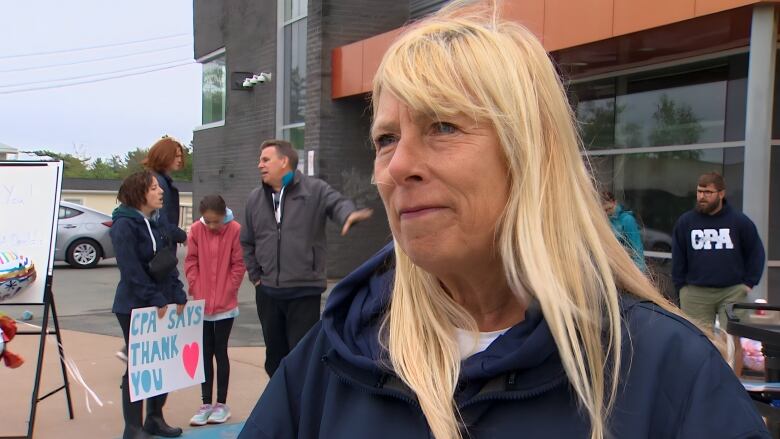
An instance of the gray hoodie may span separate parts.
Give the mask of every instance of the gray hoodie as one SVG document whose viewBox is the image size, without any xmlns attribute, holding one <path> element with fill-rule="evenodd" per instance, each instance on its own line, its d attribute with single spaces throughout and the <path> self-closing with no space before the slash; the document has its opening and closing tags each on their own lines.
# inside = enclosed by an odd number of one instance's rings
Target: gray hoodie
<svg viewBox="0 0 780 439">
<path fill-rule="evenodd" d="M 273 191 L 270 186 L 263 184 L 251 192 L 247 200 L 244 223 L 241 232 L 241 242 L 248 274 L 253 284 L 260 280 L 263 285 L 274 288 L 309 287 L 326 287 L 326 241 L 325 226 L 327 217 L 342 227 L 350 214 L 356 210 L 354 203 L 321 180 L 306 176 L 296 171 L 292 182 L 284 188 L 281 204 L 281 222 L 277 225 L 272 198 Z"/>
</svg>

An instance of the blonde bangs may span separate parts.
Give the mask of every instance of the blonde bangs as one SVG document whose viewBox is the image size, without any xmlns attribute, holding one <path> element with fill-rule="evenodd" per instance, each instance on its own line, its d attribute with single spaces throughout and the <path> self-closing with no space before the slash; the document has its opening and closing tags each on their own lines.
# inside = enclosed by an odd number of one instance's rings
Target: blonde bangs
<svg viewBox="0 0 780 439">
<path fill-rule="evenodd" d="M 468 23 L 448 22 L 432 20 L 408 30 L 389 48 L 374 78 L 373 89 L 373 103 L 375 112 L 379 98 L 384 91 L 388 91 L 410 108 L 413 112 L 425 115 L 437 120 L 458 115 L 466 115 L 478 122 L 489 120 L 494 123 L 496 119 L 502 118 L 503 111 L 497 111 L 491 104 L 506 80 L 505 75 L 493 67 L 498 65 L 497 60 L 504 58 L 504 62 L 521 63 L 518 58 L 511 59 L 495 45 L 485 45 L 484 41 Z"/>
</svg>

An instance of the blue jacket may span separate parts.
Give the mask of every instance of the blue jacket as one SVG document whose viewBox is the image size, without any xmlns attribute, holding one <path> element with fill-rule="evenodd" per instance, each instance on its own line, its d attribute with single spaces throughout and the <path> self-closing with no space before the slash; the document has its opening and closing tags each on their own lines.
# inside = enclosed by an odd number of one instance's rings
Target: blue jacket
<svg viewBox="0 0 780 439">
<path fill-rule="evenodd" d="M 178 272 L 175 268 L 169 277 L 162 283 L 155 282 L 148 273 L 148 264 L 154 255 L 152 242 L 142 214 L 135 209 L 121 205 L 113 211 L 113 222 L 110 233 L 120 273 L 120 280 L 116 290 L 112 312 L 122 314 L 131 314 L 132 309 L 151 306 L 161 307 L 171 303 L 184 304 L 187 300 Z M 159 249 L 167 240 L 160 228 L 157 220 L 151 219 L 150 225 Z"/>
<path fill-rule="evenodd" d="M 675 286 L 678 290 L 686 285 L 709 287 L 727 287 L 742 284 L 752 288 L 760 281 L 765 263 L 765 254 L 763 245 L 753 222 L 745 215 L 732 209 L 724 198 L 722 209 L 714 215 L 703 214 L 692 210 L 685 213 L 678 220 L 673 229 L 672 256 L 672 278 Z"/>
<path fill-rule="evenodd" d="M 613 214 L 609 216 L 610 221 L 613 231 L 620 242 L 626 247 L 635 263 L 642 271 L 646 270 L 644 255 L 644 251 L 640 229 L 632 212 L 625 210 L 622 205 L 616 204 Z"/>
<path fill-rule="evenodd" d="M 392 248 L 388 246 L 341 282 L 331 294 L 322 319 L 280 365 L 246 423 L 238 439 L 303 438 L 430 438 L 430 432 L 414 394 L 387 367 L 386 353 L 378 341 L 378 332 L 388 301 L 392 275 Z M 706 337 L 686 320 L 626 295 L 622 300 L 625 327 L 624 352 L 634 351 L 626 360 L 609 429 L 614 438 L 766 438 L 770 437 L 743 387 Z M 588 438 L 588 423 L 576 403 L 557 354 L 556 346 L 540 310 L 531 306 L 524 321 L 513 327 L 484 351 L 464 360 L 455 398 L 471 438 Z"/>
<path fill-rule="evenodd" d="M 156 177 L 159 185 L 163 190 L 163 206 L 160 210 L 160 217 L 159 222 L 167 232 L 168 236 L 176 243 L 184 243 L 187 239 L 186 232 L 178 227 L 180 216 L 180 200 L 179 191 L 174 184 L 172 178 L 168 174 L 151 171 Z"/>
</svg>

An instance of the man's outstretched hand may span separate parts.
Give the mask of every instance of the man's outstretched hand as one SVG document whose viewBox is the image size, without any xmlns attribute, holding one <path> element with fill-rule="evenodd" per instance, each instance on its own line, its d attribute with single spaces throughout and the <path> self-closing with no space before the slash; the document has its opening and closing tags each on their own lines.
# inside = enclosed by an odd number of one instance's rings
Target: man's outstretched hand
<svg viewBox="0 0 780 439">
<path fill-rule="evenodd" d="M 373 209 L 366 208 L 355 211 L 349 215 L 342 229 L 341 234 L 342 236 L 346 235 L 353 224 L 369 219 L 373 214 Z"/>
</svg>

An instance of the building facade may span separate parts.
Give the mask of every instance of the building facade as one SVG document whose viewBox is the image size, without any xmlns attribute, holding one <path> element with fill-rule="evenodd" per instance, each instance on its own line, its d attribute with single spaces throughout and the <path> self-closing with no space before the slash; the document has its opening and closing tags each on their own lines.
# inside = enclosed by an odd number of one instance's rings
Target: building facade
<svg viewBox="0 0 780 439">
<path fill-rule="evenodd" d="M 505 0 L 501 13 L 534 31 L 551 54 L 565 80 L 585 148 L 583 153 L 601 189 L 611 191 L 638 216 L 643 226 L 646 254 L 663 288 L 669 292 L 671 229 L 677 217 L 694 205 L 696 176 L 707 171 L 721 171 L 728 183 L 727 200 L 754 220 L 767 250 L 768 268 L 754 295 L 780 301 L 780 116 L 777 111 L 777 6 L 775 1 L 721 0 Z M 379 217 L 342 239 L 331 229 L 329 274 L 340 277 L 391 238 L 375 190 L 370 184 L 372 154 L 368 144 L 370 83 L 383 53 L 405 24 L 439 8 L 444 1 L 274 0 L 229 3 L 195 0 L 195 56 L 204 64 L 204 125 L 195 132 L 195 199 L 207 192 L 221 192 L 240 213 L 247 193 L 258 184 L 257 147 L 264 138 L 281 137 L 291 140 L 302 153 L 301 170 L 325 180 L 363 205 L 376 208 Z M 272 73 L 272 80 L 244 88 L 243 81 L 263 72 Z M 222 93 L 210 93 L 210 71 L 220 71 Z M 214 119 L 213 107 L 221 110 L 221 120 Z"/>
</svg>

